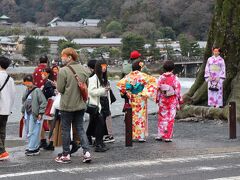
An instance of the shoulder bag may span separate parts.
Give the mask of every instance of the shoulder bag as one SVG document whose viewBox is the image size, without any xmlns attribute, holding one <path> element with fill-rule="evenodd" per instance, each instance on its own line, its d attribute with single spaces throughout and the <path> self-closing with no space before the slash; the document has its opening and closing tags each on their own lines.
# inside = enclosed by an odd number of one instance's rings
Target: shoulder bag
<svg viewBox="0 0 240 180">
<path fill-rule="evenodd" d="M 87 85 L 86 83 L 81 81 L 79 77 L 73 68 L 69 65 L 70 66 L 66 66 L 73 72 L 75 78 L 77 81 L 81 96 L 82 96 L 84 102 L 86 102 L 88 99 L 88 90 Z"/>
<path fill-rule="evenodd" d="M 9 80 L 10 78 L 10 76 L 8 75 L 6 80 L 5 81 L 3 85 L 0 89 L 0 93 L 1 92 Z"/>
</svg>

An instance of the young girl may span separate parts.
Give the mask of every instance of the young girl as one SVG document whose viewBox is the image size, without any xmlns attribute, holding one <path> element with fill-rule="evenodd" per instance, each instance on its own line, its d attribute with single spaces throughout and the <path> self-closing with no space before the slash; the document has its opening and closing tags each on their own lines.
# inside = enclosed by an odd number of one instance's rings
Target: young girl
<svg viewBox="0 0 240 180">
<path fill-rule="evenodd" d="M 51 68 L 46 68 L 42 70 L 42 78 L 45 82 L 42 88 L 42 91 L 44 95 L 48 102 L 47 105 L 45 113 L 43 117 L 44 120 L 48 120 L 48 126 L 51 130 L 51 123 L 52 117 L 50 113 L 51 107 L 53 103 L 54 100 L 56 87 L 54 81 L 54 74 Z M 54 150 L 53 142 L 51 139 L 48 145 L 49 146 L 44 147 L 45 150 Z"/>
<path fill-rule="evenodd" d="M 181 87 L 180 83 L 178 79 L 173 73 L 174 68 L 174 64 L 173 62 L 168 60 L 164 63 L 163 67 L 166 72 L 161 75 L 158 80 L 158 86 L 157 97 L 156 102 L 157 102 L 159 106 L 158 119 L 158 136 L 154 139 L 158 140 L 162 140 L 166 142 L 170 142 L 172 141 L 173 133 L 174 120 L 176 113 L 176 112 L 180 107 L 181 102 L 182 104 L 181 94 L 180 96 L 181 91 Z"/>
<path fill-rule="evenodd" d="M 37 155 L 41 152 L 39 150 L 40 138 L 41 124 L 43 114 L 44 114 L 47 103 L 46 99 L 44 95 L 40 89 L 33 85 L 33 77 L 30 75 L 26 75 L 23 80 L 23 84 L 27 87 L 26 91 L 22 99 L 23 104 L 22 111 L 24 115 L 25 133 L 27 136 L 28 143 L 26 151 L 25 155 L 29 156 Z"/>
<path fill-rule="evenodd" d="M 95 122 L 91 121 L 94 127 L 94 133 L 88 135 L 92 135 L 96 137 L 96 143 L 95 152 L 104 152 L 108 150 L 103 142 L 103 137 L 107 130 L 106 129 L 106 117 L 110 115 L 109 103 L 108 98 L 108 93 L 110 89 L 107 78 L 107 66 L 106 62 L 101 60 L 96 63 L 95 68 L 95 74 L 91 77 L 89 79 L 89 84 L 88 88 L 89 96 L 89 104 L 98 106 L 99 111 L 95 114 L 91 114 L 91 116 L 94 121 Z"/>
</svg>

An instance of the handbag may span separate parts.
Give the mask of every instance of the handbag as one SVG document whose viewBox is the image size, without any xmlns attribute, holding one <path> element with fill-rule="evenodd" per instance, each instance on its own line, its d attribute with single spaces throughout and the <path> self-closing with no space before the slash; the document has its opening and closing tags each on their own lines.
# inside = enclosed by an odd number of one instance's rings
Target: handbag
<svg viewBox="0 0 240 180">
<path fill-rule="evenodd" d="M 87 104 L 87 108 L 85 112 L 91 115 L 94 115 L 98 113 L 99 111 L 99 105 L 98 107 L 99 104 L 99 100 L 98 103 L 98 105 L 95 105 L 88 103 L 91 101 L 89 100 Z M 97 89 L 98 87 L 98 79 L 97 81 Z"/>
<path fill-rule="evenodd" d="M 110 100 L 111 104 L 115 102 L 116 102 L 116 98 L 112 90 L 110 88 Z"/>
<path fill-rule="evenodd" d="M 86 83 L 81 81 L 79 77 L 73 68 L 69 65 L 70 66 L 66 66 L 73 72 L 75 78 L 77 81 L 78 86 L 80 91 L 80 93 L 82 97 L 84 102 L 86 102 L 88 99 L 88 90 L 87 85 Z"/>
<path fill-rule="evenodd" d="M 214 84 L 211 82 L 211 84 L 209 88 L 210 91 L 215 91 L 215 92 L 219 91 L 219 89 L 217 85 L 218 85 L 218 83 Z"/>
<path fill-rule="evenodd" d="M 91 115 L 97 114 L 99 111 L 99 107 L 96 105 L 91 104 L 87 104 L 86 114 L 87 113 Z"/>
<path fill-rule="evenodd" d="M 44 114 L 48 116 L 51 116 L 51 110 L 54 100 L 50 98 L 49 98 L 47 102 L 47 107 L 46 105 L 45 113 Z"/>
</svg>

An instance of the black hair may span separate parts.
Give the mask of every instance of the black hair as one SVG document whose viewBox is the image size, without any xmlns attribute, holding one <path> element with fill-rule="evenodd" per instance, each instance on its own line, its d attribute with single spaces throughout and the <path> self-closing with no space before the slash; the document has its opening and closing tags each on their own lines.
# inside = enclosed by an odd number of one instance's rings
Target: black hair
<svg viewBox="0 0 240 180">
<path fill-rule="evenodd" d="M 11 64 L 11 60 L 8 58 L 4 56 L 0 56 L 0 65 L 3 69 L 7 69 L 10 65 Z"/>
<path fill-rule="evenodd" d="M 106 72 L 104 72 L 103 74 L 101 65 L 103 64 L 107 64 L 105 60 L 99 60 L 96 62 L 95 69 L 95 73 L 97 76 L 100 82 L 100 85 L 103 86 L 107 86 L 108 84 L 107 69 Z"/>
<path fill-rule="evenodd" d="M 212 49 L 212 51 L 216 49 L 218 49 L 219 53 L 222 53 L 222 49 L 220 47 L 216 46 L 215 45 Z"/>
<path fill-rule="evenodd" d="M 29 81 L 27 82 L 33 82 L 33 76 L 31 75 L 26 75 L 25 77 L 24 75 L 23 82 Z"/>
<path fill-rule="evenodd" d="M 48 67 L 44 69 L 43 68 L 42 72 L 47 72 L 49 75 L 48 79 L 52 81 L 54 81 L 54 74 L 52 69 Z"/>
<path fill-rule="evenodd" d="M 97 60 L 93 59 L 91 60 L 89 60 L 87 64 L 88 67 L 92 69 L 95 69 L 95 66 L 97 62 Z"/>
<path fill-rule="evenodd" d="M 39 60 L 40 63 L 48 63 L 48 59 L 47 55 L 44 55 L 40 57 Z"/>
<path fill-rule="evenodd" d="M 140 63 L 141 62 L 143 61 L 139 60 L 135 60 L 132 65 L 132 71 L 141 71 L 142 66 L 141 68 Z"/>
<path fill-rule="evenodd" d="M 164 61 L 163 67 L 166 72 L 170 72 L 174 70 L 175 66 L 173 61 L 169 60 L 165 60 L 167 61 Z"/>
</svg>

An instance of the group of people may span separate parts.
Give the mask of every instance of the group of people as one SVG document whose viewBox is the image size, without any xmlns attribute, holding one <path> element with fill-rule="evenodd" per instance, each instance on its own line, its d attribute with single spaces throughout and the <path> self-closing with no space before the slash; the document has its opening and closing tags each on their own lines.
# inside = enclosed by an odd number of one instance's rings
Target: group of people
<svg viewBox="0 0 240 180">
<path fill-rule="evenodd" d="M 23 79 L 23 84 L 27 87 L 22 99 L 22 119 L 24 126 L 23 131 L 23 135 L 26 139 L 27 145 L 25 154 L 28 156 L 38 155 L 41 147 L 46 150 L 54 150 L 55 146 L 62 145 L 62 151 L 54 160 L 59 163 L 70 163 L 72 154 L 82 147 L 83 151 L 83 162 L 88 164 L 91 160 L 90 146 L 94 146 L 96 152 L 105 152 L 109 149 L 104 142 L 115 142 L 112 130 L 111 106 L 116 100 L 111 88 L 107 73 L 107 62 L 104 60 L 89 60 L 87 68 L 78 63 L 78 54 L 73 48 L 66 48 L 61 52 L 61 56 L 63 67 L 59 68 L 56 64 L 51 69 L 48 65 L 48 59 L 46 55 L 39 59 L 40 63 L 32 75 L 26 75 Z M 140 59 L 141 55 L 138 51 L 133 51 L 130 55 L 130 61 L 124 63 L 126 67 L 122 78 L 117 84 L 118 89 L 125 100 L 124 111 L 127 105 L 130 105 L 132 109 L 132 123 L 133 141 L 145 142 L 148 135 L 148 123 L 147 102 L 149 98 L 157 103 L 159 108 L 158 113 L 157 136 L 154 138 L 158 141 L 171 142 L 173 137 L 174 120 L 177 111 L 183 103 L 181 92 L 181 86 L 177 77 L 173 72 L 175 67 L 173 62 L 169 60 L 165 61 L 163 65 L 164 73 L 162 73 L 158 79 L 150 75 L 143 61 Z M 0 160 L 8 159 L 9 155 L 5 149 L 6 124 L 13 105 L 15 93 L 14 80 L 5 72 L 11 62 L 8 58 L 2 56 L 0 59 Z M 213 48 L 213 55 L 208 61 L 206 66 L 205 77 L 208 83 L 209 97 L 209 105 L 216 107 L 223 106 L 222 99 L 222 86 L 225 75 L 225 68 L 224 61 L 219 55 L 219 48 Z M 86 132 L 83 126 L 85 112 L 89 113 L 89 122 Z M 83 92 L 87 90 L 88 97 L 87 100 Z M 46 131 L 50 131 L 48 139 L 46 137 Z"/>
</svg>

